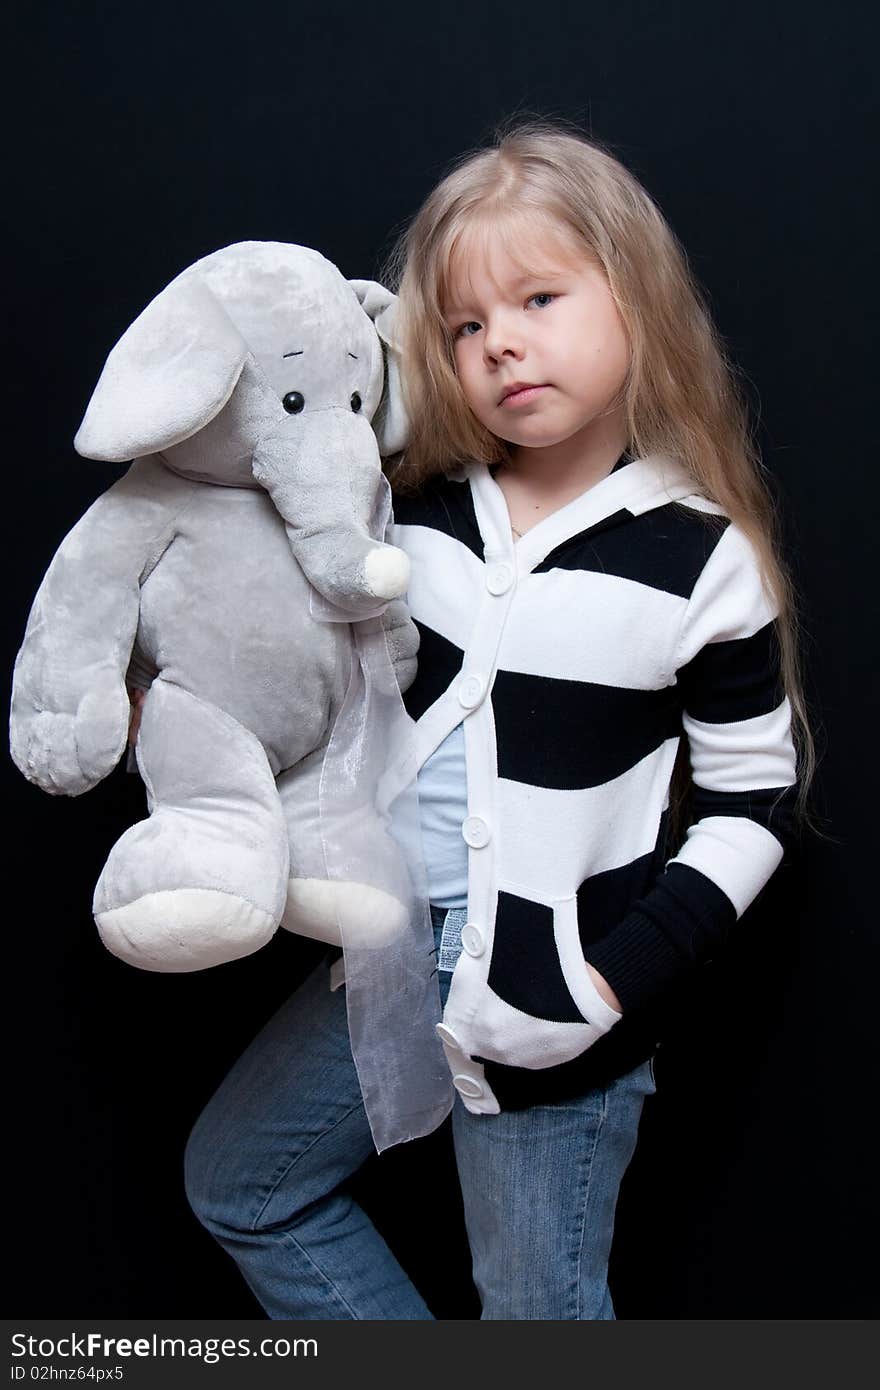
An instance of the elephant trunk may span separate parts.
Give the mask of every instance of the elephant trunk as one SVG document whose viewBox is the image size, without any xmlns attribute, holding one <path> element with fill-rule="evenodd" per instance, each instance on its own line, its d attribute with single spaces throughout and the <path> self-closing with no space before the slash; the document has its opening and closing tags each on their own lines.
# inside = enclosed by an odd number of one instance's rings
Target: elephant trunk
<svg viewBox="0 0 880 1390">
<path fill-rule="evenodd" d="M 388 601 L 405 593 L 409 579 L 409 561 L 402 551 L 381 541 L 389 513 L 389 486 L 382 473 L 377 441 L 367 418 L 342 409 L 328 408 L 293 416 L 259 443 L 253 458 L 253 476 L 268 491 L 285 522 L 293 553 L 311 584 L 324 597 L 356 618 L 375 614 Z"/>
</svg>

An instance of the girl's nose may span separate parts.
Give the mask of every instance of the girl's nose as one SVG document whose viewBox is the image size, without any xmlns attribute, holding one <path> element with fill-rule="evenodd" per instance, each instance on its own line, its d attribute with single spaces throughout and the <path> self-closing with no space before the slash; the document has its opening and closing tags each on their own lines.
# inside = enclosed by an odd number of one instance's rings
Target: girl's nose
<svg viewBox="0 0 880 1390">
<path fill-rule="evenodd" d="M 488 323 L 484 330 L 483 348 L 485 360 L 495 363 L 507 358 L 514 360 L 521 358 L 523 350 L 521 337 L 516 331 L 508 318 L 500 316 Z"/>
</svg>

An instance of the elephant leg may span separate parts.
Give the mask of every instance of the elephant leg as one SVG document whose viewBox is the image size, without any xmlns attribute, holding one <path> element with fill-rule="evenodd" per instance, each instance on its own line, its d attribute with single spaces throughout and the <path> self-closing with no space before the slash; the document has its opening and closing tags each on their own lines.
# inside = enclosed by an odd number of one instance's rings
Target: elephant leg
<svg viewBox="0 0 880 1390">
<path fill-rule="evenodd" d="M 273 776 L 263 746 L 248 730 L 219 708 L 159 678 L 146 696 L 137 747 L 138 763 L 146 786 L 151 815 L 126 831 L 112 849 L 95 890 L 94 913 L 101 937 L 111 952 L 137 967 L 164 972 L 196 970 L 248 955 L 266 943 L 277 929 L 284 905 L 288 874 L 287 831 Z"/>
<path fill-rule="evenodd" d="M 403 904 L 392 894 L 359 879 L 354 864 L 351 878 L 328 877 L 319 813 L 319 789 L 325 750 L 321 749 L 279 776 L 277 786 L 289 833 L 290 874 L 281 926 L 293 933 L 341 946 L 340 921 L 345 923 L 346 944 L 383 945 L 405 927 L 408 917 Z M 380 862 L 376 858 L 389 852 L 375 812 L 363 809 L 351 816 L 349 825 L 337 825 L 335 833 L 356 848 L 358 865 Z"/>
</svg>

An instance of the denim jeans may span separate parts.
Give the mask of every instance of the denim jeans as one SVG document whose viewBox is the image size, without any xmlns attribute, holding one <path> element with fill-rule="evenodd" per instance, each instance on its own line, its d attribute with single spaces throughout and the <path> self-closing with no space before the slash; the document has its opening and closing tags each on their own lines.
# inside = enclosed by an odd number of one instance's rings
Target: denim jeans
<svg viewBox="0 0 880 1390">
<path fill-rule="evenodd" d="M 327 969 L 320 965 L 265 1026 L 233 1067 L 195 1126 L 186 1151 L 187 1195 L 198 1218 L 233 1258 L 270 1319 L 425 1320 L 433 1316 L 381 1236 L 348 1192 L 348 1180 L 374 1151 L 348 1043 L 344 989 L 330 992 Z M 613 1319 L 607 1272 L 618 1188 L 633 1152 L 644 1098 L 655 1090 L 649 1061 L 624 1076 L 577 1099 L 488 1116 L 469 1114 L 457 1098 L 452 1117 L 454 1145 L 474 1272 L 484 1319 Z M 454 963 L 456 917 L 450 917 L 439 965 Z M 439 950 L 445 914 L 434 909 L 435 938 Z M 441 997 L 447 994 L 452 971 L 440 969 Z"/>
</svg>

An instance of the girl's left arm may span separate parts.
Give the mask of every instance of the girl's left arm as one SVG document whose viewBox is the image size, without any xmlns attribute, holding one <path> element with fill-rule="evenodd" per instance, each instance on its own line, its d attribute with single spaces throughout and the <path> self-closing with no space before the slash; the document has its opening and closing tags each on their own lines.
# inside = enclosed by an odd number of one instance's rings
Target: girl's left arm
<svg viewBox="0 0 880 1390">
<path fill-rule="evenodd" d="M 693 819 L 683 845 L 657 881 L 611 933 L 589 947 L 588 963 L 619 999 L 622 1012 L 648 1002 L 693 964 L 710 959 L 776 869 L 793 834 L 793 808 L 796 791 L 796 757 L 791 731 L 791 709 L 781 681 L 776 606 L 763 587 L 757 554 L 741 530 L 730 523 L 698 578 L 683 620 L 676 661 L 676 680 L 682 696 L 684 731 L 688 739 L 693 780 Z"/>
</svg>

